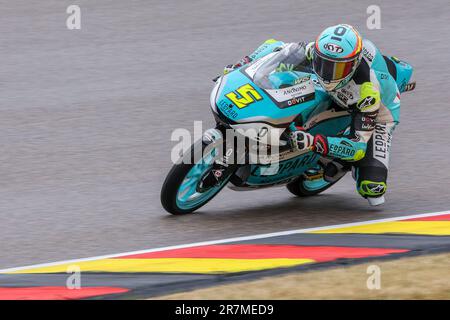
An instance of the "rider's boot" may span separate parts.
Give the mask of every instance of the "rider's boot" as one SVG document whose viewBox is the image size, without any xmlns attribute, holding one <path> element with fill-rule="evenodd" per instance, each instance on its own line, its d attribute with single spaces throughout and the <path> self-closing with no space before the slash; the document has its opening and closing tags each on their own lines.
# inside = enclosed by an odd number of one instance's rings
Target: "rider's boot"
<svg viewBox="0 0 450 320">
<path fill-rule="evenodd" d="M 385 200 L 384 195 L 383 196 L 377 197 L 368 197 L 367 199 L 370 205 L 373 206 L 378 206 L 384 204 Z"/>
</svg>

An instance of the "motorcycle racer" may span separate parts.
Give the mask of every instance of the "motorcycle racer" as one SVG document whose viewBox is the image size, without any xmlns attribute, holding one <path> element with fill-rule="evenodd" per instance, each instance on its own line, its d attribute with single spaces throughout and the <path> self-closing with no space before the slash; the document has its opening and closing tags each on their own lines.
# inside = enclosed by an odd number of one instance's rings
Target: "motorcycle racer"
<svg viewBox="0 0 450 320">
<path fill-rule="evenodd" d="M 328 181 L 335 181 L 352 168 L 358 193 L 369 201 L 372 206 L 384 203 L 384 195 L 386 191 L 390 149 L 393 130 L 399 121 L 400 103 L 400 94 L 395 78 L 395 65 L 391 58 L 382 55 L 372 42 L 361 37 L 354 27 L 344 24 L 340 24 L 328 28 L 321 32 L 315 41 L 306 45 L 306 56 L 319 83 L 332 99 L 332 108 L 350 112 L 352 118 L 350 128 L 340 136 L 326 136 L 319 134 L 313 136 L 300 127 L 291 134 L 292 143 L 296 149 L 309 149 L 334 160 L 326 165 L 323 177 Z M 271 39 L 263 44 L 250 55 L 245 57 L 236 64 L 225 67 L 224 74 L 290 44 Z"/>
</svg>

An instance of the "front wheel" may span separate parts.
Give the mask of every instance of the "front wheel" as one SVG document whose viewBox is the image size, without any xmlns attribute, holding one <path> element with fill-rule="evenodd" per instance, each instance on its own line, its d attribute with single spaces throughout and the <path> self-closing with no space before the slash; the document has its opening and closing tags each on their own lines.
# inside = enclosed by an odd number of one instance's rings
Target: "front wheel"
<svg viewBox="0 0 450 320">
<path fill-rule="evenodd" d="M 214 148 L 209 154 L 205 154 L 200 157 L 194 157 L 194 159 L 201 159 L 195 163 L 183 163 L 175 164 L 170 171 L 167 176 L 162 187 L 161 194 L 161 203 L 165 210 L 172 214 L 177 215 L 185 214 L 193 212 L 201 207 L 211 200 L 227 183 L 234 171 L 228 169 L 226 173 L 218 182 L 218 183 L 207 188 L 201 188 L 200 183 L 205 176 L 212 170 L 214 161 Z M 202 151 L 206 148 L 200 140 L 198 143 L 202 144 L 202 148 L 191 145 L 191 153 L 198 149 Z"/>
<path fill-rule="evenodd" d="M 317 177 L 308 177 L 304 175 L 301 176 L 288 184 L 287 185 L 287 189 L 293 194 L 300 197 L 314 196 L 326 190 L 332 186 L 341 179 L 344 175 L 337 180 L 333 182 L 329 182 L 325 181 L 323 177 L 323 172 Z"/>
</svg>

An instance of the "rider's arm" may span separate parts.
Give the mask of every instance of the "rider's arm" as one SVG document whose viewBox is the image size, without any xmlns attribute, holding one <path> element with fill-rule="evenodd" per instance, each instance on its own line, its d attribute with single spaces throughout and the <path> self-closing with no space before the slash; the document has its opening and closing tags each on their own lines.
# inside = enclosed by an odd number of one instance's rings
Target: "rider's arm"
<svg viewBox="0 0 450 320">
<path fill-rule="evenodd" d="M 267 40 L 261 45 L 251 54 L 248 56 L 246 56 L 237 62 L 236 64 L 228 65 L 224 68 L 224 74 L 226 74 L 251 62 L 259 59 L 273 52 L 278 48 L 284 45 L 284 42 L 273 39 Z"/>
<path fill-rule="evenodd" d="M 316 151 L 324 155 L 348 161 L 357 161 L 361 159 L 365 156 L 367 144 L 371 137 L 375 128 L 375 123 L 381 101 L 379 89 L 372 82 L 364 82 L 360 88 L 360 97 L 352 113 L 352 119 L 350 131 L 341 136 L 331 137 L 325 137 L 322 135 L 316 135 L 314 139 L 314 146 Z"/>
</svg>

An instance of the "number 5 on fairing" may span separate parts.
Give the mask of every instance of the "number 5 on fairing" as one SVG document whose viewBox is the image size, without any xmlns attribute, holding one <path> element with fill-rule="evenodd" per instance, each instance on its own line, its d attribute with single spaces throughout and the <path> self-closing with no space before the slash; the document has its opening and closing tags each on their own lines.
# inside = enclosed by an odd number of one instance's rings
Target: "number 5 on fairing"
<svg viewBox="0 0 450 320">
<path fill-rule="evenodd" d="M 240 109 L 246 107 L 253 102 L 262 100 L 263 98 L 251 84 L 245 84 L 237 89 L 235 92 L 231 92 L 225 95 L 231 101 Z"/>
</svg>

